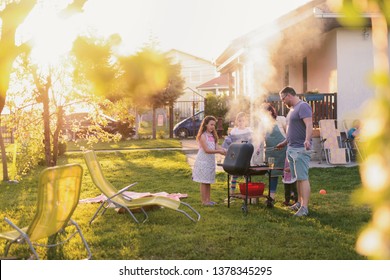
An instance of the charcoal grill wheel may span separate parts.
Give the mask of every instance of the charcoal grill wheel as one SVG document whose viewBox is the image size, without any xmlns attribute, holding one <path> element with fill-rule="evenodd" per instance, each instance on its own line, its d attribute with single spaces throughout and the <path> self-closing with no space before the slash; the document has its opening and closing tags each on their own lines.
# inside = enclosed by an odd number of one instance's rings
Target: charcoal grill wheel
<svg viewBox="0 0 390 280">
<path fill-rule="evenodd" d="M 273 208 L 274 206 L 274 199 L 273 199 L 269 196 L 267 196 L 267 199 L 266 204 L 267 208 Z"/>
<path fill-rule="evenodd" d="M 266 202 L 267 208 L 273 208 L 274 206 L 272 202 L 273 201 L 267 200 L 267 204 Z"/>
<path fill-rule="evenodd" d="M 244 206 L 243 204 L 241 208 L 243 212 L 245 215 L 248 213 L 247 205 L 244 204 Z"/>
</svg>

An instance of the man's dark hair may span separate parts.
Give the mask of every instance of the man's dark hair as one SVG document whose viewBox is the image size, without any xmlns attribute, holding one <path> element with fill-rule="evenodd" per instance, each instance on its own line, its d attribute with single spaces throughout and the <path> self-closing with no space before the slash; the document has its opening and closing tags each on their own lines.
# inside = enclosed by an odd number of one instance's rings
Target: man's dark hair
<svg viewBox="0 0 390 280">
<path fill-rule="evenodd" d="M 297 95 L 296 94 L 295 90 L 291 87 L 287 86 L 281 90 L 280 93 L 281 94 L 286 94 L 284 95 L 291 94 L 293 96 Z"/>
</svg>

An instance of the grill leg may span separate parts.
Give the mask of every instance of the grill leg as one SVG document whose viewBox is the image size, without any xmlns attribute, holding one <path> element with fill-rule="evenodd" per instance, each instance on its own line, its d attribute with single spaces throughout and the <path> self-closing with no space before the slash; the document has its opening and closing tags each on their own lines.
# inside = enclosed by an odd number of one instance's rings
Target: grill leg
<svg viewBox="0 0 390 280">
<path fill-rule="evenodd" d="M 242 209 L 245 215 L 248 213 L 248 205 L 247 207 L 248 199 L 248 188 L 249 176 L 243 176 L 245 177 L 245 181 L 246 187 L 245 185 L 246 191 L 244 203 L 242 207 Z"/>
<path fill-rule="evenodd" d="M 227 174 L 227 194 L 228 204 L 228 208 L 230 208 L 230 176 L 231 175 Z"/>
<path fill-rule="evenodd" d="M 268 185 L 268 190 L 267 203 L 267 207 L 269 208 L 273 208 L 273 205 L 272 200 L 273 200 L 270 195 L 271 194 L 270 190 L 271 178 L 272 170 L 269 170 L 268 173 L 269 180 Z"/>
</svg>

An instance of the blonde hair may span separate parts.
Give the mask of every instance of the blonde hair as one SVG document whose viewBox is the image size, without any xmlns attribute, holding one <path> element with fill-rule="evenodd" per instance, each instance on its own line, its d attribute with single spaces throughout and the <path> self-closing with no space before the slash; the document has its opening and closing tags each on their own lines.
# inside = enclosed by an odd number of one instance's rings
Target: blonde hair
<svg viewBox="0 0 390 280">
<path fill-rule="evenodd" d="M 238 120 L 242 118 L 246 118 L 246 113 L 244 112 L 239 112 L 236 116 L 235 122 L 235 126 L 238 126 Z"/>
<path fill-rule="evenodd" d="M 354 128 L 358 128 L 360 125 L 360 120 L 357 119 L 353 121 L 352 125 Z"/>
<path fill-rule="evenodd" d="M 213 121 L 217 122 L 217 119 L 213 116 L 206 116 L 203 120 L 200 127 L 197 135 L 196 138 L 197 141 L 200 141 L 200 138 L 202 134 L 206 131 L 208 123 L 211 121 Z M 216 130 L 213 130 L 212 134 L 213 134 L 215 142 L 216 144 L 218 141 L 218 136 Z"/>
</svg>

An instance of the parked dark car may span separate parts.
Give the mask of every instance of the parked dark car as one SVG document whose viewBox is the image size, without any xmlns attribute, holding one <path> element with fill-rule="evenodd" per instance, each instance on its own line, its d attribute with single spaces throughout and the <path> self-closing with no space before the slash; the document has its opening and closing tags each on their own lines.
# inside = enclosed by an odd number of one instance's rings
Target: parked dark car
<svg viewBox="0 0 390 280">
<path fill-rule="evenodd" d="M 196 114 L 181 121 L 175 125 L 173 131 L 175 136 L 181 138 L 193 137 L 197 135 L 199 129 L 202 121 L 204 117 L 204 111 L 200 111 L 196 113 Z"/>
<path fill-rule="evenodd" d="M 100 126 L 103 130 L 109 133 L 113 134 L 120 133 L 124 139 L 134 136 L 136 131 L 134 127 L 128 122 L 122 122 L 104 114 L 100 114 L 99 118 L 103 121 L 96 123 L 92 120 L 90 115 L 85 112 L 81 113 L 73 113 L 65 116 L 63 130 L 63 134 L 67 135 L 67 139 L 72 139 L 83 138 L 87 135 L 92 132 L 91 126 L 96 125 Z"/>
</svg>

